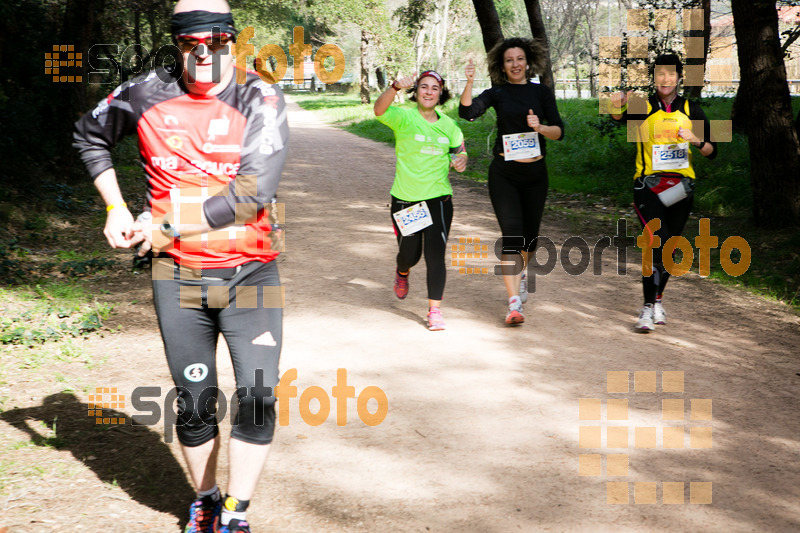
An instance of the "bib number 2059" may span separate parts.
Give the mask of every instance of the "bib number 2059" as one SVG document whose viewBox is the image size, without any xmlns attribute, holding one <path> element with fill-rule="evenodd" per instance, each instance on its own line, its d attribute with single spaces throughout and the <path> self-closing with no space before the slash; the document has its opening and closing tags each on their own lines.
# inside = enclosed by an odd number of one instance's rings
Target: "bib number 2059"
<svg viewBox="0 0 800 533">
<path fill-rule="evenodd" d="M 540 157 L 541 153 L 541 149 L 537 132 L 527 132 L 523 133 L 509 134 L 503 136 L 503 141 L 504 157 L 506 161 L 511 161 L 521 159 Z"/>
</svg>

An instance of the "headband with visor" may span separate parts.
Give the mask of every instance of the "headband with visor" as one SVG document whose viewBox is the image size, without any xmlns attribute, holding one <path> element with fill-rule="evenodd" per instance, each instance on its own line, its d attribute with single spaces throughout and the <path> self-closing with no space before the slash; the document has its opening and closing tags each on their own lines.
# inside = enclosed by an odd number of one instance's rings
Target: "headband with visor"
<svg viewBox="0 0 800 533">
<path fill-rule="evenodd" d="M 425 77 L 433 77 L 443 88 L 444 84 L 444 79 L 436 72 L 432 70 L 428 70 L 419 75 L 416 84 L 417 86 L 419 83 L 419 81 Z"/>
<path fill-rule="evenodd" d="M 173 36 L 186 35 L 191 35 L 196 33 L 211 32 L 227 33 L 232 34 L 234 43 L 238 32 L 235 28 L 232 13 L 217 13 L 199 10 L 176 13 L 171 18 L 171 31 Z"/>
</svg>

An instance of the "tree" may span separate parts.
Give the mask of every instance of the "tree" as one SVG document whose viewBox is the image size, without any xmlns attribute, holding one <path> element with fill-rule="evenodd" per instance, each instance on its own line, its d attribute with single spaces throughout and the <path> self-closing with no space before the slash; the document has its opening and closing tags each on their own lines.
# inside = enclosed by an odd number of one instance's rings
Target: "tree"
<svg viewBox="0 0 800 533">
<path fill-rule="evenodd" d="M 419 72 L 429 67 L 446 74 L 450 63 L 449 52 L 457 47 L 456 39 L 465 31 L 464 22 L 468 4 L 463 0 L 443 0 L 439 2 L 431 2 L 424 0 L 409 0 L 408 4 L 396 10 L 394 14 L 397 20 L 399 29 L 411 39 L 415 48 L 414 61 L 415 70 Z"/>
<path fill-rule="evenodd" d="M 487 53 L 496 44 L 504 39 L 497 12 L 493 0 L 473 0 L 473 4 L 475 8 L 476 15 L 482 32 L 484 47 Z"/>
<path fill-rule="evenodd" d="M 306 8 L 308 15 L 328 23 L 343 23 L 357 26 L 360 30 L 360 85 L 361 103 L 370 104 L 369 83 L 369 74 L 372 62 L 370 58 L 371 45 L 377 41 L 379 36 L 390 28 L 389 19 L 385 3 L 379 0 L 306 0 Z"/>
<path fill-rule="evenodd" d="M 709 52 L 711 32 L 711 0 L 702 0 L 703 20 L 703 25 L 702 29 L 697 29 L 693 28 L 689 30 L 684 29 L 684 35 L 688 37 L 703 37 L 703 56 L 699 58 L 686 58 L 685 65 L 703 65 L 704 71 Z M 700 98 L 703 86 L 699 85 L 695 85 L 686 87 L 684 92 L 687 97 L 692 99 L 696 99 Z"/>
<path fill-rule="evenodd" d="M 524 0 L 532 35 L 536 39 L 540 40 L 544 44 L 545 54 L 544 72 L 540 73 L 540 81 L 554 91 L 555 89 L 555 81 L 553 78 L 553 73 L 549 42 L 543 19 L 539 0 Z"/>
<path fill-rule="evenodd" d="M 790 97 L 778 30 L 778 19 L 775 1 L 762 1 L 731 0 L 739 64 L 741 72 L 740 91 L 747 97 L 746 101 L 737 101 L 738 106 L 748 107 L 750 119 L 744 123 L 750 150 L 751 168 L 750 172 L 753 195 L 753 215 L 756 224 L 765 227 L 775 227 L 800 224 L 800 142 L 794 125 Z"/>
</svg>

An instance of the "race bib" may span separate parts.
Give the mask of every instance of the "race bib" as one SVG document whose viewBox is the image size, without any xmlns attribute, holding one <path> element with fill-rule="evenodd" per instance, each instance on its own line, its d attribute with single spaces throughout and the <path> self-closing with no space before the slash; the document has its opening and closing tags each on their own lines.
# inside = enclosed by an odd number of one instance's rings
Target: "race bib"
<svg viewBox="0 0 800 533">
<path fill-rule="evenodd" d="M 541 149 L 537 132 L 526 132 L 513 134 L 503 135 L 503 141 L 504 157 L 506 161 L 510 161 L 528 158 L 535 158 L 541 156 Z"/>
<path fill-rule="evenodd" d="M 689 151 L 688 143 L 679 143 L 677 144 L 656 144 L 652 146 L 652 167 L 654 171 L 684 169 L 689 168 L 689 161 L 688 157 Z"/>
<path fill-rule="evenodd" d="M 409 236 L 433 224 L 429 210 L 425 201 L 422 201 L 392 214 L 400 231 L 403 236 Z"/>
</svg>

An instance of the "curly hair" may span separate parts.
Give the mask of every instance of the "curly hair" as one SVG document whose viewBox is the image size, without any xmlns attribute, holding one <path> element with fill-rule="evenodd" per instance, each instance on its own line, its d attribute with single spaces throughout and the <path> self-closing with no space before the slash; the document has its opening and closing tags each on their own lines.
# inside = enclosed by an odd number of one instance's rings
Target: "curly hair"
<svg viewBox="0 0 800 533">
<path fill-rule="evenodd" d="M 451 98 L 451 94 L 447 87 L 442 84 L 438 105 L 443 105 Z M 410 94 L 409 100 L 413 102 L 417 102 L 417 85 L 415 84 L 414 86 L 406 90 L 407 94 Z"/>
<path fill-rule="evenodd" d="M 540 40 L 515 37 L 500 41 L 488 52 L 487 57 L 488 68 L 490 77 L 494 85 L 499 85 L 507 83 L 507 79 L 503 68 L 504 60 L 504 55 L 507 50 L 513 48 L 521 48 L 525 54 L 527 65 L 526 77 L 529 79 L 544 72 L 545 65 L 546 49 Z"/>
</svg>

